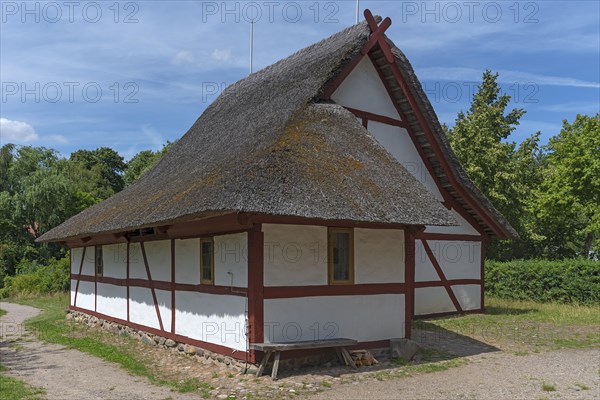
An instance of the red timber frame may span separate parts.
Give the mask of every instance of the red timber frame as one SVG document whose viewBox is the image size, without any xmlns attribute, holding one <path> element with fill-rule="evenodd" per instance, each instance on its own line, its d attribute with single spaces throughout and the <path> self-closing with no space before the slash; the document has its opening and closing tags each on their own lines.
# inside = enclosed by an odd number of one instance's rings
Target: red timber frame
<svg viewBox="0 0 600 400">
<path fill-rule="evenodd" d="M 247 360 L 252 363 L 260 362 L 261 352 L 251 350 L 247 353 L 219 345 L 186 337 L 176 333 L 176 312 L 171 312 L 170 328 L 162 319 L 155 290 L 171 291 L 172 311 L 176 309 L 175 300 L 175 291 L 189 291 L 193 292 L 246 297 L 248 301 L 248 343 L 257 343 L 264 342 L 264 299 L 271 299 L 324 296 L 391 294 L 404 294 L 406 300 L 405 333 L 409 338 L 412 313 L 412 299 L 414 291 L 414 267 L 415 263 L 414 236 L 423 229 L 397 224 L 366 223 L 337 220 L 325 220 L 294 217 L 281 217 L 251 214 L 231 214 L 204 220 L 175 224 L 156 234 L 145 237 L 134 237 L 128 238 L 124 235 L 109 238 L 101 237 L 86 238 L 85 243 L 78 241 L 71 241 L 79 247 L 83 247 L 81 260 L 72 259 L 73 263 L 79 261 L 79 274 L 71 273 L 71 279 L 75 281 L 75 296 L 71 310 L 85 313 L 99 318 L 128 326 L 160 336 L 230 356 L 240 360 Z M 341 285 L 264 287 L 264 234 L 262 230 L 262 224 L 284 224 L 355 228 L 388 229 L 402 229 L 405 233 L 405 283 L 384 283 Z M 238 287 L 207 285 L 175 282 L 175 239 L 185 239 L 212 236 L 215 231 L 214 235 L 244 232 L 248 233 L 248 287 Z M 127 319 L 125 320 L 101 313 L 96 309 L 90 310 L 79 307 L 76 299 L 81 281 L 97 284 L 109 284 L 127 288 Z M 125 279 L 106 276 L 86 275 L 82 273 L 87 247 L 100 244 L 108 244 L 126 243 L 127 252 Z M 160 328 L 149 327 L 132 322 L 130 313 L 131 287 L 149 288 L 152 293 L 152 299 Z M 144 242 L 157 240 L 170 240 L 170 281 L 153 280 Z M 130 278 L 131 243 L 139 243 L 147 279 Z M 389 345 L 389 340 L 358 343 L 355 348 L 381 348 Z M 310 352 L 287 352 L 284 358 L 310 355 Z M 95 300 L 99 296 L 96 289 Z"/>
<path fill-rule="evenodd" d="M 375 61 L 371 50 L 380 49 L 383 53 L 387 62 L 390 66 L 394 77 L 411 107 L 431 146 L 440 161 L 444 173 L 461 194 L 493 230 L 502 234 L 496 225 L 468 195 L 457 181 L 423 114 L 417 104 L 403 76 L 398 67 L 394 56 L 389 45 L 385 39 L 384 33 L 391 25 L 391 20 L 387 17 L 379 26 L 369 10 L 365 10 L 364 14 L 372 33 L 369 39 L 359 53 L 329 85 L 322 96 L 323 100 L 329 100 L 338 88 L 365 56 L 369 57 L 388 93 L 389 97 L 401 119 L 397 119 L 349 107 L 345 107 L 362 121 L 363 126 L 367 129 L 370 121 L 398 127 L 406 130 L 415 148 L 442 196 L 444 206 L 455 211 L 469 223 L 479 234 L 477 235 L 431 233 L 419 232 L 413 235 L 413 243 L 410 247 L 415 251 L 414 240 L 422 240 L 425 250 L 433 265 L 439 277 L 440 281 L 414 282 L 413 287 L 406 287 L 411 294 L 408 306 L 414 314 L 414 290 L 420 288 L 444 286 L 451 300 L 458 313 L 469 312 L 482 312 L 484 308 L 484 258 L 485 244 L 489 239 L 480 225 L 442 186 L 431 164 L 417 140 L 416 134 L 408 123 L 404 112 L 394 100 L 389 82 Z M 426 240 L 467 241 L 481 242 L 480 279 L 447 279 L 439 263 Z M 464 311 L 452 289 L 452 285 L 462 284 L 476 284 L 481 286 L 481 298 L 480 309 Z M 433 314 L 416 316 L 420 318 L 433 315 Z"/>
</svg>

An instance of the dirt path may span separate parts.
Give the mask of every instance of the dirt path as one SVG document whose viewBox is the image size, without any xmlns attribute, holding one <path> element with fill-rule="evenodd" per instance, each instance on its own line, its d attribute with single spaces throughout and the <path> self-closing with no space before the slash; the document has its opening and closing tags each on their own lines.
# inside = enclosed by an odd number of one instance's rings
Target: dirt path
<svg viewBox="0 0 600 400">
<path fill-rule="evenodd" d="M 501 352 L 467 357 L 470 362 L 466 365 L 441 372 L 425 374 L 407 378 L 384 381 L 374 381 L 366 385 L 342 385 L 315 396 L 313 400 L 322 399 L 332 400 L 339 399 L 475 399 L 488 399 L 492 400 L 511 399 L 600 399 L 600 351 L 587 349 L 547 352 L 522 356 Z M 556 391 L 545 391 L 541 388 L 543 384 L 553 385 Z M 577 384 L 584 385 L 578 388 Z"/>
<path fill-rule="evenodd" d="M 108 399 L 149 400 L 171 399 L 176 400 L 199 399 L 195 396 L 181 394 L 164 387 L 155 386 L 145 378 L 132 376 L 116 365 L 86 354 L 57 345 L 25 340 L 17 341 L 28 333 L 23 329 L 22 322 L 40 313 L 38 309 L 10 303 L 0 303 L 0 308 L 6 310 L 7 314 L 0 318 L 0 362 L 9 369 L 8 374 L 34 386 L 46 388 L 48 400 L 77 400 Z M 16 341 L 14 345 L 9 346 L 9 342 Z"/>
</svg>

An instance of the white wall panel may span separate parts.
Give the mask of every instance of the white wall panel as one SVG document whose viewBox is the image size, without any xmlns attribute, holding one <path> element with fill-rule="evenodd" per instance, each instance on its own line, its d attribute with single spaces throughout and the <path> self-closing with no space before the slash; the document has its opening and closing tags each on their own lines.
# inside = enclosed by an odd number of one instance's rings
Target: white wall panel
<svg viewBox="0 0 600 400">
<path fill-rule="evenodd" d="M 111 245 L 103 245 L 103 276 L 124 279 L 126 278 L 126 270 L 127 266 L 126 262 L 127 256 L 127 244 L 115 244 Z"/>
<path fill-rule="evenodd" d="M 215 256 L 214 258 L 215 264 L 214 270 L 215 274 L 214 281 L 215 285 L 222 286 L 247 287 L 247 282 L 248 278 L 247 271 L 248 262 L 247 245 L 247 233 L 240 233 L 236 234 L 214 236 Z"/>
<path fill-rule="evenodd" d="M 200 241 L 197 237 L 193 239 L 175 240 L 175 264 L 176 282 L 179 283 L 196 284 L 200 283 Z"/>
<path fill-rule="evenodd" d="M 404 337 L 404 295 L 386 294 L 384 295 L 329 296 L 282 299 L 267 299 L 264 304 L 265 336 L 265 342 L 288 342 L 300 340 L 309 340 L 324 339 L 333 337 L 355 339 L 359 341 L 373 341 Z"/>
<path fill-rule="evenodd" d="M 79 286 L 76 305 L 77 307 L 89 310 L 94 311 L 95 301 L 95 286 L 94 282 L 90 282 L 80 281 Z M 76 284 L 74 280 L 71 284 Z"/>
<path fill-rule="evenodd" d="M 171 281 L 171 240 L 164 240 L 162 241 L 153 241 L 145 242 L 144 244 L 152 279 L 158 281 Z"/>
<path fill-rule="evenodd" d="M 447 241 L 429 240 L 428 243 L 445 276 L 448 280 L 457 279 L 481 279 L 481 243 L 473 241 Z"/>
<path fill-rule="evenodd" d="M 238 350 L 245 351 L 247 346 L 245 309 L 247 309 L 246 298 L 240 296 L 214 295 L 202 293 L 177 291 L 176 296 L 176 333 L 194 339 L 225 346 Z"/>
<path fill-rule="evenodd" d="M 148 288 L 130 287 L 130 321 L 139 324 L 157 329 L 160 329 L 151 290 Z"/>
<path fill-rule="evenodd" d="M 473 310 L 481 308 L 481 285 L 454 285 L 452 289 L 456 297 L 463 310 Z"/>
<path fill-rule="evenodd" d="M 399 120 L 400 118 L 397 111 L 388 94 L 386 89 L 370 59 L 366 56 L 359 63 L 333 94 L 332 98 L 336 103 L 353 108 L 373 113 L 390 117 Z"/>
<path fill-rule="evenodd" d="M 439 233 L 454 234 L 477 235 L 481 234 L 465 219 L 455 210 L 451 209 L 450 211 L 457 221 L 459 225 L 457 226 L 427 226 L 425 232 L 428 233 Z"/>
<path fill-rule="evenodd" d="M 357 228 L 354 231 L 355 279 L 355 284 L 372 283 L 399 283 L 404 282 L 404 233 L 402 230 L 380 229 L 367 229 Z"/>
<path fill-rule="evenodd" d="M 98 283 L 97 308 L 97 312 L 113 317 L 119 318 L 125 320 L 127 319 L 127 294 L 125 286 L 119 286 L 108 284 Z"/>
<path fill-rule="evenodd" d="M 264 240 L 265 245 L 264 256 L 264 286 L 297 286 L 324 285 L 328 284 L 327 255 L 327 227 L 316 226 L 275 224 L 263 224 Z"/>
<path fill-rule="evenodd" d="M 415 282 L 432 281 L 439 281 L 440 278 L 424 248 L 423 244 L 421 240 L 415 240 Z"/>
<path fill-rule="evenodd" d="M 444 287 L 430 287 L 426 288 L 415 288 L 415 315 L 421 315 L 456 311 L 451 299 Z"/>
</svg>

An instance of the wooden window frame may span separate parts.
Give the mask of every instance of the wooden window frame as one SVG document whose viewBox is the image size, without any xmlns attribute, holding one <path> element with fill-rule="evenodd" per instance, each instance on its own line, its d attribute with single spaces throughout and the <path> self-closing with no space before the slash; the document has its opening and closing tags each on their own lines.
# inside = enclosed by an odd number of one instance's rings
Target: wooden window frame
<svg viewBox="0 0 600 400">
<path fill-rule="evenodd" d="M 200 240 L 200 283 L 204 285 L 214 285 L 215 275 L 215 252 L 214 237 L 201 237 Z M 211 262 L 211 280 L 204 279 L 203 274 L 204 269 L 203 260 L 204 260 L 203 255 L 203 243 L 210 243 L 212 247 Z"/>
<path fill-rule="evenodd" d="M 98 246 L 94 246 L 94 272 L 95 276 L 102 277 L 103 275 L 103 247 L 100 245 L 96 245 Z M 100 261 L 101 261 L 100 265 L 100 269 L 99 271 L 98 264 L 98 251 L 100 251 Z"/>
<path fill-rule="evenodd" d="M 355 276 L 354 271 L 354 228 L 331 228 L 331 226 L 328 230 L 328 281 L 329 285 L 353 285 Z M 349 279 L 341 281 L 342 280 L 334 280 L 333 249 L 333 235 L 337 233 L 345 233 L 349 234 L 349 243 L 350 247 L 349 262 Z"/>
</svg>

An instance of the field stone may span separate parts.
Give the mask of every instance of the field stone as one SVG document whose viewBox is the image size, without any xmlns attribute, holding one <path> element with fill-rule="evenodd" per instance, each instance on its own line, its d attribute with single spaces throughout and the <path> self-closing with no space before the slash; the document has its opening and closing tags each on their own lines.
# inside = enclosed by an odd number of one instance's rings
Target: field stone
<svg viewBox="0 0 600 400">
<path fill-rule="evenodd" d="M 165 342 L 165 345 L 170 348 L 176 347 L 177 343 L 171 339 L 167 339 Z"/>
<path fill-rule="evenodd" d="M 391 339 L 390 342 L 391 357 L 395 359 L 397 358 L 401 358 L 407 361 L 411 361 L 418 351 L 419 351 L 420 347 L 418 343 L 410 339 L 404 338 L 400 339 Z"/>
<path fill-rule="evenodd" d="M 141 337 L 142 342 L 146 344 L 153 345 L 154 345 L 154 340 L 147 335 L 146 334 L 142 334 Z"/>
<path fill-rule="evenodd" d="M 197 351 L 197 348 L 195 346 L 187 345 L 185 347 L 185 353 L 189 355 L 195 355 Z"/>
</svg>

